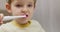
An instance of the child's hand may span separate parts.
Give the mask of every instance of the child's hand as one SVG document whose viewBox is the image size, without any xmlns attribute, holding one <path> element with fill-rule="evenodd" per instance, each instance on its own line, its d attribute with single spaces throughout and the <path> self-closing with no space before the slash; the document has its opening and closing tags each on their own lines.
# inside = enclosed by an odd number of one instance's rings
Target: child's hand
<svg viewBox="0 0 60 32">
<path fill-rule="evenodd" d="M 4 15 L 1 13 L 0 14 L 0 25 L 3 24 L 3 20 L 2 20 Z"/>
</svg>

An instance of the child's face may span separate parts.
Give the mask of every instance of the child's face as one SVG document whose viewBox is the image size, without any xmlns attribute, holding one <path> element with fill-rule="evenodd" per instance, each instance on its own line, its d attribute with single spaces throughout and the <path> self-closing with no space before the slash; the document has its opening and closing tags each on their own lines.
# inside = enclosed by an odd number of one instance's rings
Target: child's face
<svg viewBox="0 0 60 32">
<path fill-rule="evenodd" d="M 13 16 L 18 16 L 25 15 L 29 15 L 25 18 L 21 18 L 17 20 L 22 21 L 27 21 L 31 19 L 34 9 L 34 0 L 15 0 L 13 1 L 12 2 L 10 7 L 10 5 L 6 5 L 6 7 L 8 11 L 9 12 L 11 12 Z M 7 7 L 8 7 L 9 8 L 7 8 Z"/>
</svg>

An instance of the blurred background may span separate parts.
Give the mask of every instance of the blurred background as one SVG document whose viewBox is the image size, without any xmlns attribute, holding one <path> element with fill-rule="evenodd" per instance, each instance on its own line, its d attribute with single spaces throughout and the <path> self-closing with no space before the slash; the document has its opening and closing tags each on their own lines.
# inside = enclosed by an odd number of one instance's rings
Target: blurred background
<svg viewBox="0 0 60 32">
<path fill-rule="evenodd" d="M 38 21 L 39 21 L 39 22 L 46 31 L 47 32 L 60 32 L 60 0 L 37 0 L 37 4 L 34 12 L 33 19 L 34 19 Z M 7 13 L 6 10 L 5 6 L 6 0 L 0 0 L 0 13 L 4 13 L 6 15 L 11 15 Z"/>
</svg>

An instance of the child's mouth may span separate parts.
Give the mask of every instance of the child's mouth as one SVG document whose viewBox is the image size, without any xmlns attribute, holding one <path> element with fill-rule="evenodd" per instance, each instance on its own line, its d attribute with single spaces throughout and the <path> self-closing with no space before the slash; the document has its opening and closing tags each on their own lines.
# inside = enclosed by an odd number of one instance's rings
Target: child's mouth
<svg viewBox="0 0 60 32">
<path fill-rule="evenodd" d="M 25 16 L 28 17 L 28 15 Z"/>
<path fill-rule="evenodd" d="M 25 18 L 29 17 L 27 16 L 29 15 L 22 15 L 27 17 L 23 17 Z"/>
</svg>

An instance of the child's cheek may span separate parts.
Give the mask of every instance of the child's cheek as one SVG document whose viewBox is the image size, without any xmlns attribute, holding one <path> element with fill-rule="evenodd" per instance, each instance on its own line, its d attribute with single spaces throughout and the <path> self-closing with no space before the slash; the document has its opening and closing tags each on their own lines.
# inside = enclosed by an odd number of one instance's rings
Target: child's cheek
<svg viewBox="0 0 60 32">
<path fill-rule="evenodd" d="M 12 7 L 11 5 L 12 14 L 17 16 L 21 14 L 21 9 L 16 7 L 12 5 Z"/>
<path fill-rule="evenodd" d="M 19 15 L 21 14 L 21 11 L 17 10 L 15 10 L 14 9 L 13 14 L 18 16 Z"/>
</svg>

